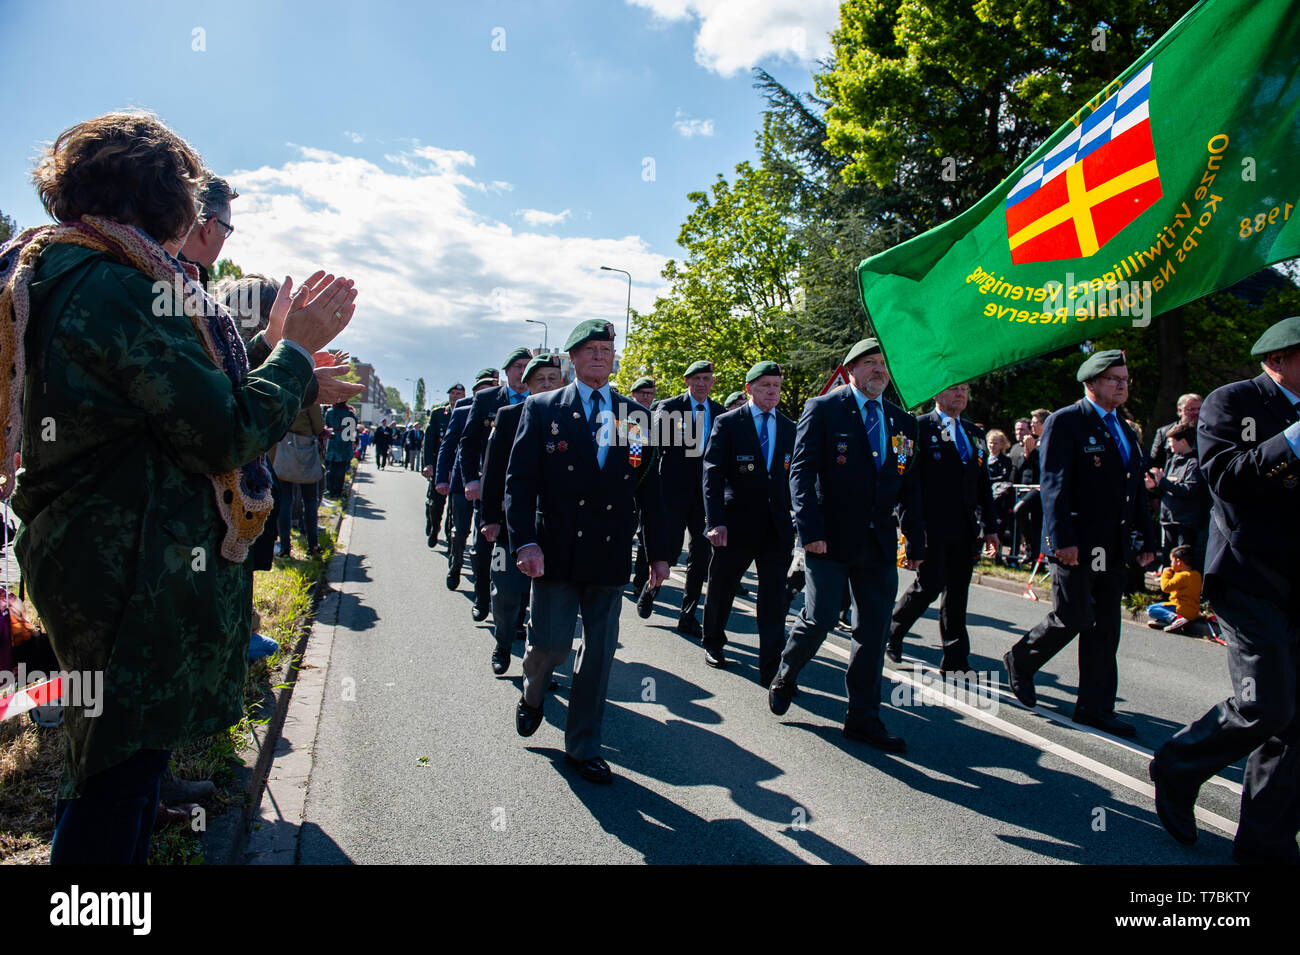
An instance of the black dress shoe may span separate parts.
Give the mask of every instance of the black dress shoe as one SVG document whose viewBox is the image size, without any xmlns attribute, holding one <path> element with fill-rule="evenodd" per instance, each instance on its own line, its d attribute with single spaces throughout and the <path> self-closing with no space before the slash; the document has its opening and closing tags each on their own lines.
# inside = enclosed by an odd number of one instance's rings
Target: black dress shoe
<svg viewBox="0 0 1300 955">
<path fill-rule="evenodd" d="M 509 650 L 498 647 L 493 650 L 491 660 L 492 670 L 495 675 L 502 675 L 508 670 L 510 659 L 510 654 Z"/>
<path fill-rule="evenodd" d="M 845 737 L 865 742 L 886 752 L 901 753 L 906 749 L 905 742 L 902 738 L 890 734 L 879 720 L 862 722 L 850 720 L 846 720 L 842 732 Z"/>
<path fill-rule="evenodd" d="M 525 737 L 532 736 L 543 721 L 543 710 L 541 706 L 534 708 L 527 705 L 522 697 L 516 706 L 515 715 L 516 728 L 519 735 Z"/>
<path fill-rule="evenodd" d="M 647 578 L 635 578 L 632 582 L 633 593 L 639 597 L 647 582 Z"/>
<path fill-rule="evenodd" d="M 794 687 L 774 683 L 769 689 L 769 709 L 775 716 L 782 716 L 788 711 L 794 692 Z"/>
<path fill-rule="evenodd" d="M 715 649 L 705 648 L 705 661 L 708 666 L 719 669 L 726 669 L 727 663 L 721 648 Z"/>
<path fill-rule="evenodd" d="M 1193 845 L 1197 840 L 1197 831 L 1194 814 L 1194 796 L 1190 801 L 1175 794 L 1173 786 L 1153 758 L 1148 765 L 1148 773 L 1154 785 L 1156 810 L 1161 823 L 1174 839 L 1184 845 Z"/>
<path fill-rule="evenodd" d="M 449 570 L 446 580 L 447 590 L 455 591 L 459 585 L 461 573 L 459 567 L 454 567 Z"/>
<path fill-rule="evenodd" d="M 1007 672 L 1009 686 L 1016 697 L 1025 707 L 1032 708 L 1036 706 L 1036 693 L 1031 677 L 1025 677 L 1017 672 L 1012 651 L 1008 651 L 1002 659 Z"/>
<path fill-rule="evenodd" d="M 430 548 L 434 548 L 438 541 L 437 535 L 431 535 L 427 537 L 427 546 Z"/>
<path fill-rule="evenodd" d="M 1073 717 L 1075 723 L 1103 730 L 1116 736 L 1127 738 L 1136 738 L 1138 734 L 1137 728 L 1133 725 L 1121 720 L 1112 713 L 1106 714 L 1099 714 L 1087 710 L 1076 708 Z"/>
<path fill-rule="evenodd" d="M 657 594 L 657 588 L 651 588 L 648 583 L 641 590 L 636 605 L 637 615 L 643 619 L 649 618 L 653 610 L 654 601 Z"/>
<path fill-rule="evenodd" d="M 566 763 L 577 768 L 579 775 L 587 781 L 598 784 L 612 784 L 612 773 L 606 761 L 600 758 L 595 758 L 587 760 L 580 760 L 566 754 L 565 759 Z"/>
<path fill-rule="evenodd" d="M 895 664 L 900 664 L 903 662 L 902 655 L 902 647 L 901 643 L 897 645 L 891 642 L 887 643 L 885 654 L 888 660 Z"/>
<path fill-rule="evenodd" d="M 680 634 L 696 638 L 702 638 L 703 634 L 702 627 L 698 621 L 692 616 L 680 617 L 674 630 Z"/>
<path fill-rule="evenodd" d="M 480 622 L 487 618 L 490 612 L 490 605 L 484 603 L 476 602 L 473 607 L 472 612 L 473 621 Z"/>
</svg>

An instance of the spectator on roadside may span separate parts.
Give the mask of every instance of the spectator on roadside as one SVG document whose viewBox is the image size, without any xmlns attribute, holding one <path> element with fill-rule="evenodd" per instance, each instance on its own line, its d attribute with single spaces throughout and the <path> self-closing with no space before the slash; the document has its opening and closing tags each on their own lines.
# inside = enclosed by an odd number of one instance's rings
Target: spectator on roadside
<svg viewBox="0 0 1300 955">
<path fill-rule="evenodd" d="M 359 437 L 359 450 L 360 452 L 358 460 L 364 462 L 366 451 L 371 442 L 371 433 L 368 426 L 362 426 Z"/>
<path fill-rule="evenodd" d="M 65 670 L 102 673 L 104 708 L 92 719 L 76 706 L 65 709 L 66 756 L 55 815 L 51 863 L 145 864 L 169 752 L 240 721 L 249 634 L 252 576 L 244 562 L 271 506 L 270 477 L 261 457 L 295 417 L 313 375 L 313 355 L 348 325 L 356 293 L 347 279 L 309 284 L 290 299 L 288 282 L 268 333 L 269 359 L 250 370 L 232 317 L 204 295 L 196 276 L 176 259 L 195 222 L 203 162 L 186 142 L 149 114 L 130 112 L 104 115 L 66 130 L 45 150 L 33 176 L 45 208 L 58 224 L 24 233 L 0 258 L 0 324 L 12 329 L 42 387 L 28 389 L 22 410 L 0 395 L 7 427 L 0 494 L 14 487 L 13 454 L 22 439 L 24 468 L 12 501 L 23 524 L 15 545 L 29 595 Z M 40 441 L 43 420 L 63 422 L 57 441 Z M 195 547 L 206 557 L 201 570 L 195 564 Z"/>
<path fill-rule="evenodd" d="M 992 491 L 997 530 L 1000 541 L 1007 541 L 1010 551 L 1014 553 L 1015 544 L 1011 534 L 1012 512 L 1015 502 L 1013 459 L 1009 456 L 1010 442 L 1005 432 L 998 429 L 988 431 L 987 440 L 989 455 L 987 469 Z M 994 558 L 1001 564 L 1001 546 Z"/>
<path fill-rule="evenodd" d="M 320 554 L 317 520 L 319 501 L 317 490 L 324 469 L 318 437 L 324 431 L 325 421 L 318 405 L 311 405 L 301 410 L 284 436 L 272 451 L 272 463 L 279 486 L 281 505 L 278 512 L 279 557 L 292 560 L 291 523 L 295 510 L 294 503 L 295 493 L 302 498 L 302 529 L 307 541 L 307 554 L 309 558 Z"/>
<path fill-rule="evenodd" d="M 1196 428 L 1202 403 L 1202 397 L 1194 392 L 1179 396 L 1176 407 L 1179 419 L 1156 430 L 1151 447 L 1150 460 L 1151 467 L 1165 468 L 1168 451 L 1167 439 L 1169 431 L 1179 424 L 1191 425 L 1191 454 L 1196 455 Z"/>
<path fill-rule="evenodd" d="M 1040 472 L 1038 438 L 1033 429 L 1037 426 L 1038 434 L 1042 432 L 1042 424 L 1031 424 L 1031 430 L 1022 437 L 1021 446 L 1023 452 L 1021 464 L 1014 474 L 1014 484 L 1031 488 L 1019 492 L 1013 511 L 1017 531 L 1024 541 L 1024 554 L 1027 561 L 1034 562 L 1041 550 L 1042 507 L 1039 488 Z M 1013 541 L 1011 556 L 1015 556 L 1016 543 Z"/>
<path fill-rule="evenodd" d="M 210 284 L 210 271 L 216 263 L 225 242 L 233 232 L 231 202 L 239 195 L 226 181 L 205 168 L 199 194 L 200 210 L 198 219 L 185 242 L 178 257 L 181 261 L 193 264 L 198 268 L 200 283 L 206 290 Z"/>
<path fill-rule="evenodd" d="M 1027 418 L 1019 418 L 1014 424 L 1014 442 L 1008 452 L 1012 462 L 1013 471 L 1018 471 L 1022 463 L 1025 452 L 1022 443 L 1025 435 L 1031 433 L 1031 420 Z"/>
<path fill-rule="evenodd" d="M 1169 567 L 1162 568 L 1160 575 L 1161 590 L 1170 596 L 1172 601 L 1151 605 L 1147 608 L 1148 626 L 1173 633 L 1181 633 L 1190 622 L 1199 619 L 1202 584 L 1201 574 L 1190 565 L 1189 561 L 1194 553 L 1189 545 L 1179 545 L 1172 549 Z"/>
<path fill-rule="evenodd" d="M 325 415 L 325 424 L 333 431 L 324 454 L 326 466 L 325 495 L 336 500 L 342 497 L 347 468 L 352 458 L 352 451 L 356 436 L 357 419 L 355 414 L 346 402 L 336 402 Z M 314 529 L 316 519 L 305 515 L 304 520 L 307 525 Z"/>
<path fill-rule="evenodd" d="M 1195 435 L 1194 425 L 1179 422 L 1170 427 L 1166 440 L 1168 455 L 1168 470 L 1155 467 L 1147 471 L 1146 488 L 1160 499 L 1160 525 L 1162 533 L 1161 551 L 1169 553 L 1177 546 L 1186 545 L 1193 549 L 1186 562 L 1198 570 L 1202 567 L 1210 513 L 1210 495 L 1192 445 Z"/>
</svg>

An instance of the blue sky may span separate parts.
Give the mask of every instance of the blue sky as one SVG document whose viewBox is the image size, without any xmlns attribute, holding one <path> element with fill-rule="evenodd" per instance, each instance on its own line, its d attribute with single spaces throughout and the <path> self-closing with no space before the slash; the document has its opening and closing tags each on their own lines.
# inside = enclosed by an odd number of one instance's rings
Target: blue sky
<svg viewBox="0 0 1300 955">
<path fill-rule="evenodd" d="M 761 64 L 794 89 L 809 89 L 815 58 L 826 55 L 838 5 L 832 0 L 639 0 L 591 2 L 222 2 L 24 3 L 0 0 L 0 81 L 21 97 L 6 104 L 6 147 L 0 157 L 0 208 L 24 226 L 47 222 L 28 179 L 38 145 L 77 122 L 125 105 L 150 108 L 192 143 L 238 190 L 226 254 L 247 270 L 300 277 L 318 266 L 355 277 L 361 290 L 356 317 L 340 342 L 410 399 L 410 378 L 425 376 L 431 398 L 484 365 L 497 365 L 514 344 L 539 344 L 532 318 L 548 321 L 554 346 L 584 317 L 608 317 L 621 331 L 627 280 L 598 269 L 606 264 L 633 272 L 632 307 L 646 312 L 664 285 L 657 274 L 667 258 L 677 256 L 676 234 L 690 206 L 685 196 L 752 156 L 762 103 L 748 69 Z"/>
</svg>

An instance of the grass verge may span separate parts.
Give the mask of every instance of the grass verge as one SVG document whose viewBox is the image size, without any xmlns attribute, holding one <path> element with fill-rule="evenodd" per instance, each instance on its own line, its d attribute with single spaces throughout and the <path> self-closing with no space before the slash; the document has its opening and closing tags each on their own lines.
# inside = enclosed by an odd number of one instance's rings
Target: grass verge
<svg viewBox="0 0 1300 955">
<path fill-rule="evenodd" d="M 188 826 L 155 827 L 149 861 L 151 865 L 202 864 L 201 830 L 208 817 L 244 807 L 245 795 L 235 787 L 243 755 L 251 746 L 255 724 L 267 722 L 259 712 L 268 691 L 283 686 L 301 661 L 290 655 L 300 636 L 311 626 L 317 589 L 335 549 L 334 530 L 343 507 L 343 501 L 322 503 L 318 512 L 320 555 L 290 559 L 275 558 L 273 569 L 254 575 L 254 607 L 261 616 L 261 633 L 276 640 L 280 648 L 273 656 L 252 662 L 244 682 L 244 715 L 236 725 L 173 753 L 173 769 L 180 779 L 212 779 L 218 791 L 206 801 Z M 63 753 L 62 729 L 38 727 L 25 715 L 0 723 L 0 864 L 46 864 L 53 832 L 53 813 Z M 295 528 L 291 533 L 294 554 L 305 555 L 306 537 Z M 356 462 L 351 463 L 345 487 L 350 488 Z"/>
</svg>

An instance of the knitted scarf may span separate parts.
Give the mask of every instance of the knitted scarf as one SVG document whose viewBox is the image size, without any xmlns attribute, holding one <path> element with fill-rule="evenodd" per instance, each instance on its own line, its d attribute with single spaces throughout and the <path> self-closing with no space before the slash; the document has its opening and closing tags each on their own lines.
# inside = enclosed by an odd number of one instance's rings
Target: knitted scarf
<svg viewBox="0 0 1300 955">
<path fill-rule="evenodd" d="M 79 221 L 28 229 L 0 248 L 0 373 L 9 370 L 7 388 L 0 390 L 0 419 L 5 427 L 0 474 L 0 500 L 8 500 L 15 487 L 15 454 L 19 449 L 23 426 L 22 403 L 26 376 L 25 336 L 30 315 L 29 285 L 43 250 L 56 243 L 74 244 L 108 254 L 114 260 L 165 284 L 180 301 L 172 301 L 173 313 L 186 315 L 210 360 L 237 386 L 248 374 L 248 356 L 231 315 L 207 295 L 197 280 L 197 269 L 172 257 L 153 239 L 138 228 L 94 216 L 85 216 Z M 222 557 L 237 563 L 244 561 L 252 543 L 259 537 L 273 505 L 270 473 L 262 457 L 234 471 L 207 475 L 226 529 L 221 548 Z M 149 308 L 141 311 L 142 322 L 153 320 Z"/>
</svg>

